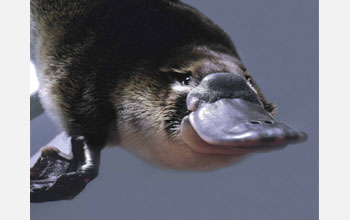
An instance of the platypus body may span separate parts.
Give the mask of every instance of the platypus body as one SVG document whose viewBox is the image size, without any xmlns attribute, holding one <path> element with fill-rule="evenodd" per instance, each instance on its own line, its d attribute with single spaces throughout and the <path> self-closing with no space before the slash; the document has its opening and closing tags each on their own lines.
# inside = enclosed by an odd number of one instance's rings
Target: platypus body
<svg viewBox="0 0 350 220">
<path fill-rule="evenodd" d="M 43 148 L 41 157 L 31 170 L 31 202 L 40 202 L 74 198 L 88 183 L 97 176 L 101 149 L 107 146 L 119 146 L 137 155 L 146 160 L 164 167 L 186 170 L 210 170 L 230 165 L 243 156 L 256 151 L 267 151 L 305 140 L 307 135 L 272 119 L 275 106 L 267 101 L 242 62 L 229 36 L 213 22 L 191 6 L 175 0 L 31 0 L 31 58 L 36 67 L 40 84 L 39 93 L 44 109 L 71 138 L 72 148 L 72 156 L 65 155 L 54 147 Z"/>
</svg>

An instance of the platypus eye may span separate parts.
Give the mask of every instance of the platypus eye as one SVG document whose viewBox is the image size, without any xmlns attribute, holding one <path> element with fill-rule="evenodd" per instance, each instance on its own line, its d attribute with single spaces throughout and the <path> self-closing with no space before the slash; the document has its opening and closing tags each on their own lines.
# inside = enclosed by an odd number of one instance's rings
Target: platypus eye
<svg viewBox="0 0 350 220">
<path fill-rule="evenodd" d="M 193 79 L 192 75 L 189 71 L 188 73 L 176 73 L 172 74 L 172 76 L 173 80 L 174 78 L 184 86 L 189 85 L 189 84 Z"/>
<path fill-rule="evenodd" d="M 182 79 L 182 83 L 181 81 L 182 85 L 189 85 L 190 81 L 191 83 L 192 77 L 193 76 L 187 76 L 183 81 Z"/>
</svg>

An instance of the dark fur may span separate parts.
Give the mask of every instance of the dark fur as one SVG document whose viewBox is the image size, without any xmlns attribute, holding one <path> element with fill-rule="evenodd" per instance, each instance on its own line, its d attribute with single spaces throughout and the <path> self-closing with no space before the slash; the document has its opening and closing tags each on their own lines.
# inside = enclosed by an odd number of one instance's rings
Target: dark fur
<svg viewBox="0 0 350 220">
<path fill-rule="evenodd" d="M 40 84 L 39 94 L 48 114 L 53 117 L 71 138 L 73 158 L 69 158 L 54 148 L 45 148 L 31 171 L 31 201 L 36 202 L 51 201 L 74 198 L 88 183 L 97 176 L 100 160 L 100 150 L 107 145 L 118 145 L 145 159 L 165 167 L 180 169 L 207 170 L 226 166 L 237 161 L 242 155 L 203 154 L 192 149 L 184 140 L 181 134 L 181 123 L 187 114 L 186 99 L 189 92 L 199 88 L 198 84 L 209 74 L 223 72 L 236 76 L 234 83 L 227 86 L 225 91 L 207 89 L 206 94 L 198 93 L 202 100 L 209 102 L 224 98 L 234 98 L 239 97 L 255 103 L 262 103 L 268 112 L 273 112 L 274 106 L 267 102 L 241 61 L 233 44 L 228 35 L 210 20 L 195 9 L 175 0 L 31 0 L 31 58 L 37 68 Z"/>
<path fill-rule="evenodd" d="M 170 134 L 175 129 L 173 125 L 178 125 L 186 112 L 184 103 L 185 94 L 175 97 L 167 103 L 164 101 L 170 92 L 168 84 L 176 80 L 183 80 L 183 74 L 188 74 L 184 67 L 191 66 L 191 62 L 205 60 L 213 61 L 212 65 L 190 73 L 197 82 L 208 73 L 223 71 L 228 72 L 233 70 L 223 68 L 215 64 L 215 59 L 209 53 L 226 54 L 234 60 L 244 73 L 246 69 L 241 62 L 235 48 L 228 35 L 210 20 L 193 8 L 179 1 L 161 0 L 98 0 L 93 1 L 85 0 L 81 1 L 61 0 L 52 1 L 42 0 L 31 0 L 32 29 L 31 42 L 32 58 L 36 65 L 44 64 L 48 67 L 43 71 L 43 75 L 54 83 L 51 93 L 53 97 L 63 114 L 63 125 L 69 135 L 79 135 L 85 137 L 90 145 L 103 147 L 107 138 L 108 131 L 115 121 L 122 119 L 116 117 L 123 113 L 123 120 L 133 120 L 136 127 L 138 116 L 144 111 L 151 111 L 147 109 L 140 109 L 134 112 L 118 104 L 123 92 L 121 87 L 117 92 L 118 86 L 131 80 L 134 74 L 140 74 L 145 81 L 134 87 L 141 89 L 148 88 L 160 105 L 170 105 L 169 110 L 164 118 L 164 126 Z M 265 100 L 261 92 L 259 92 L 267 110 L 271 112 L 273 108 Z M 192 49 L 205 46 L 207 53 L 196 52 Z M 130 101 L 138 102 L 137 97 L 133 97 Z"/>
</svg>

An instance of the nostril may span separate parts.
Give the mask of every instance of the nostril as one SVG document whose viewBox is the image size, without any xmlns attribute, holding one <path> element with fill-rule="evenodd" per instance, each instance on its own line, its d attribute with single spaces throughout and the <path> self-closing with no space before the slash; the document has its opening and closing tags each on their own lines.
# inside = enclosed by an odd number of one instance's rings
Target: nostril
<svg viewBox="0 0 350 220">
<path fill-rule="evenodd" d="M 261 122 L 259 121 L 250 121 L 251 124 L 261 124 Z"/>
<path fill-rule="evenodd" d="M 273 122 L 271 121 L 266 121 L 268 120 L 264 121 L 266 124 L 273 124 Z"/>
</svg>

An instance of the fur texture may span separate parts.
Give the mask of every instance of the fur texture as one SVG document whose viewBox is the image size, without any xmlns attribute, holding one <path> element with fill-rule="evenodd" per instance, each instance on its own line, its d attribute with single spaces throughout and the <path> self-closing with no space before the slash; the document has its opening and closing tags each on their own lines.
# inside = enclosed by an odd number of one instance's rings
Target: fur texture
<svg viewBox="0 0 350 220">
<path fill-rule="evenodd" d="M 222 167 L 235 162 L 238 158 L 225 155 L 205 155 L 192 151 L 182 139 L 180 132 L 181 119 L 187 114 L 186 103 L 186 95 L 207 75 L 214 72 L 234 72 L 246 77 L 247 84 L 254 88 L 267 111 L 273 112 L 274 106 L 267 102 L 240 59 L 234 46 L 228 35 L 210 20 L 195 9 L 177 0 L 52 0 L 31 0 L 31 57 L 36 66 L 40 82 L 40 96 L 44 107 L 49 114 L 68 134 L 85 137 L 89 145 L 101 148 L 107 145 L 119 145 L 147 160 L 169 168 L 204 170 Z"/>
</svg>

